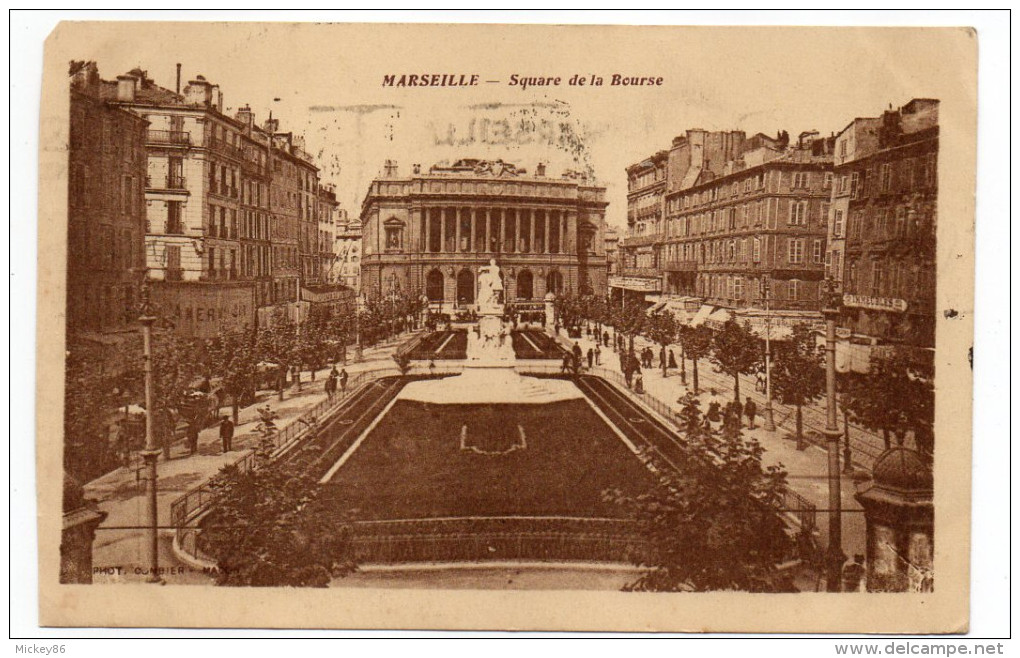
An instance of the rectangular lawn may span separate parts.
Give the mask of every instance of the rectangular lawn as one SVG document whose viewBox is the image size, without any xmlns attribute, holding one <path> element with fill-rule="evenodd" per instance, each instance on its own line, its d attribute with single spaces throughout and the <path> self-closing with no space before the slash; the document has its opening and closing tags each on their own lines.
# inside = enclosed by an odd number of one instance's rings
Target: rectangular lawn
<svg viewBox="0 0 1020 658">
<path fill-rule="evenodd" d="M 420 518 L 450 516 L 547 516 L 619 517 L 619 510 L 601 500 L 603 490 L 613 488 L 636 494 L 651 484 L 651 474 L 621 440 L 582 399 L 545 404 L 479 405 L 438 405 L 400 399 L 326 486 L 338 509 L 359 509 L 359 519 Z M 526 447 L 503 454 L 483 454 L 461 448 L 462 428 L 466 425 L 466 444 L 491 453 L 500 452 L 520 442 L 520 427 L 524 432 Z"/>
</svg>

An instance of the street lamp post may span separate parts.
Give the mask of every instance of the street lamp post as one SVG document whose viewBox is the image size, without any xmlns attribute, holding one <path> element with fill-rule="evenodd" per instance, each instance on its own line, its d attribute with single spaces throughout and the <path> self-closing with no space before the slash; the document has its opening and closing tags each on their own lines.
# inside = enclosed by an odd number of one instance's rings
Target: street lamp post
<svg viewBox="0 0 1020 658">
<path fill-rule="evenodd" d="M 157 464 L 161 449 L 157 444 L 153 426 L 155 413 L 153 401 L 152 360 L 151 341 L 152 327 L 156 319 L 152 314 L 147 274 L 142 275 L 146 277 L 142 283 L 140 292 L 141 302 L 141 315 L 139 319 L 142 326 L 143 344 L 143 361 L 145 404 L 145 447 L 141 454 L 144 461 L 145 499 L 145 511 L 147 523 L 146 540 L 148 574 L 146 578 L 147 583 L 163 584 L 159 575 L 158 514 Z"/>
<path fill-rule="evenodd" d="M 361 316 L 361 306 L 362 298 L 360 294 L 357 299 L 355 311 L 356 327 L 356 343 L 355 362 L 361 362 L 363 357 L 362 344 L 361 321 L 360 314 Z"/>
<path fill-rule="evenodd" d="M 825 280 L 825 306 L 822 311 L 826 324 L 826 426 L 824 431 L 827 441 L 829 497 L 829 543 L 828 548 L 827 591 L 834 592 L 840 591 L 841 568 L 846 557 L 842 549 L 840 447 L 841 432 L 837 424 L 836 403 L 835 330 L 839 312 L 834 280 L 830 277 Z"/>
<path fill-rule="evenodd" d="M 763 428 L 767 431 L 772 432 L 776 430 L 772 402 L 771 369 L 771 336 L 770 289 L 771 287 L 768 275 L 763 275 L 762 290 L 765 306 L 765 322 L 766 326 L 765 357 L 766 401 L 763 413 Z"/>
</svg>

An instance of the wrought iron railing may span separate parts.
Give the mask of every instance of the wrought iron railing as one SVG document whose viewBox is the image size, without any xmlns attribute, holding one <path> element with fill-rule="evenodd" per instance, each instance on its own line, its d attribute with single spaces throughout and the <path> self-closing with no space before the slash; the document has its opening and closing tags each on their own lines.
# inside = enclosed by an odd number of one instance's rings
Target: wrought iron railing
<svg viewBox="0 0 1020 658">
<path fill-rule="evenodd" d="M 459 517 L 454 518 L 365 521 L 352 523 L 354 559 L 360 563 L 377 563 L 450 562 L 497 560 L 575 561 L 636 563 L 644 561 L 650 550 L 650 543 L 642 536 L 639 523 L 626 519 L 559 517 Z"/>
<path fill-rule="evenodd" d="M 147 142 L 153 144 L 164 144 L 180 146 L 191 146 L 191 136 L 189 132 L 185 131 L 181 131 L 159 130 L 151 129 L 147 131 Z"/>
<path fill-rule="evenodd" d="M 274 456 L 283 453 L 296 441 L 307 433 L 312 427 L 317 426 L 337 408 L 364 385 L 382 377 L 399 375 L 400 371 L 391 365 L 357 373 L 348 382 L 344 391 L 340 391 L 332 400 L 324 399 L 280 430 L 267 435 L 274 449 Z M 214 476 L 186 492 L 171 504 L 171 520 L 180 543 L 187 532 L 194 532 L 197 528 L 187 528 L 188 523 L 196 518 L 210 507 L 215 500 Z M 232 464 L 244 473 L 255 464 L 255 449 L 249 451 Z"/>
</svg>

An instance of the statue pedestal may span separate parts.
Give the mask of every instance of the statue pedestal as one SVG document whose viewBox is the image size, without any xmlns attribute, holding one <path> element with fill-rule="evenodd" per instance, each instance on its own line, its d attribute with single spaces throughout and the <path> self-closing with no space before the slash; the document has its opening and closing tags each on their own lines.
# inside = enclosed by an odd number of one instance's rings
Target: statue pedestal
<svg viewBox="0 0 1020 658">
<path fill-rule="evenodd" d="M 483 315 L 478 322 L 478 333 L 470 332 L 468 342 L 468 367 L 475 367 L 479 365 L 506 366 L 512 366 L 514 362 L 514 355 L 510 333 L 505 328 L 500 315 Z"/>
</svg>

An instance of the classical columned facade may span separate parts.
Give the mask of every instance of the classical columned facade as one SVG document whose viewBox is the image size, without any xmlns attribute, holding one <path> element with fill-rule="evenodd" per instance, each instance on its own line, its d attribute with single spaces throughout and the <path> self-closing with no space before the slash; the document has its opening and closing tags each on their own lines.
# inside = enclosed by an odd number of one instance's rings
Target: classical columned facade
<svg viewBox="0 0 1020 658">
<path fill-rule="evenodd" d="M 448 168 L 433 167 L 429 173 L 400 178 L 389 168 L 388 175 L 373 182 L 362 208 L 363 238 L 362 284 L 369 298 L 402 293 L 427 296 L 434 306 L 445 305 L 447 309 L 473 307 L 476 301 L 478 268 L 496 259 L 503 273 L 507 302 L 541 301 L 547 293 L 578 294 L 583 290 L 605 294 L 605 257 L 603 243 L 605 202 L 603 189 L 572 178 L 557 179 L 526 175 L 509 167 L 496 175 L 480 161 L 464 161 Z"/>
</svg>

